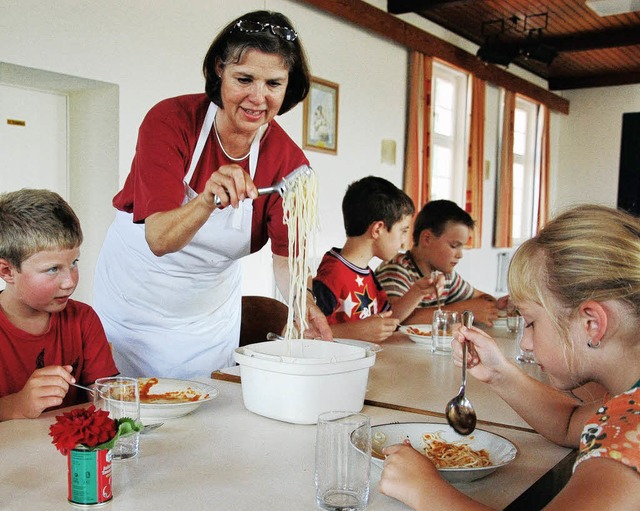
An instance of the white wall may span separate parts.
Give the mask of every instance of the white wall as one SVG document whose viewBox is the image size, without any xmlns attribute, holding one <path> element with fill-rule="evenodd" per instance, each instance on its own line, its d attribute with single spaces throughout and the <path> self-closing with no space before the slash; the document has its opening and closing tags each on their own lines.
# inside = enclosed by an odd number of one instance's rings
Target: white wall
<svg viewBox="0 0 640 511">
<path fill-rule="evenodd" d="M 640 112 L 640 85 L 621 86 L 570 91 L 565 95 L 570 102 L 570 116 L 558 116 L 557 121 L 559 164 L 552 195 L 552 205 L 556 211 L 577 203 L 592 202 L 616 207 L 617 200 L 618 178 L 623 113 Z"/>
<path fill-rule="evenodd" d="M 340 205 L 347 183 L 369 174 L 380 175 L 401 186 L 402 181 L 406 104 L 407 52 L 404 48 L 294 0 L 191 0 L 187 3 L 168 0 L 57 0 L 51 3 L 38 0 L 0 0 L 0 62 L 112 84 L 118 92 L 113 111 L 102 117 L 117 123 L 117 131 L 111 135 L 107 126 L 91 127 L 71 121 L 71 133 L 91 129 L 109 145 L 111 156 L 96 169 L 101 154 L 94 141 L 88 144 L 86 177 L 71 195 L 72 206 L 79 207 L 83 192 L 98 180 L 91 192 L 91 202 L 109 211 L 111 198 L 128 173 L 135 148 L 138 126 L 148 109 L 162 98 L 204 90 L 200 63 L 214 35 L 230 20 L 250 10 L 266 8 L 283 12 L 292 20 L 307 50 L 314 75 L 340 84 L 338 156 L 309 151 L 307 155 L 320 177 L 320 210 L 322 230 L 318 244 L 320 252 L 344 242 Z M 570 116 L 552 116 L 552 208 L 571 203 L 570 197 L 614 204 L 617 189 L 614 177 L 617 173 L 621 111 L 640 111 L 640 85 L 588 91 L 574 91 L 566 94 L 572 103 Z M 487 99 L 487 136 L 485 152 L 490 164 L 490 178 L 485 180 L 483 249 L 468 251 L 459 270 L 479 289 L 493 293 L 496 279 L 496 250 L 491 248 L 496 152 L 498 89 L 489 88 Z M 91 268 L 100 243 L 89 238 L 83 248 L 82 277 L 90 286 L 78 291 L 76 298 L 90 302 Z M 302 143 L 302 108 L 301 104 L 278 120 L 295 141 Z M 422 27 L 473 52 L 473 45 L 408 14 L 402 18 Z M 396 165 L 380 164 L 381 139 L 397 140 Z M 101 234 L 113 213 L 96 216 L 80 215 L 85 231 L 94 229 Z M 539 84 L 541 80 L 514 69 L 519 74 Z M 385 0 L 368 0 L 384 10 Z M 255 277 L 264 272 L 263 268 L 255 268 Z"/>
</svg>

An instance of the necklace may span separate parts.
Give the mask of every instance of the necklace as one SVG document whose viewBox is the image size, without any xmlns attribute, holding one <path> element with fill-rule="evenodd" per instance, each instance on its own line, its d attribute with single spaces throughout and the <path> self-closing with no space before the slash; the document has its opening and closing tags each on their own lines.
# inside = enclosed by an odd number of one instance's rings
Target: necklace
<svg viewBox="0 0 640 511">
<path fill-rule="evenodd" d="M 244 160 L 250 155 L 250 151 L 245 155 L 241 157 L 237 158 L 230 156 L 225 149 L 221 141 L 217 127 L 217 124 L 215 116 L 214 119 L 214 130 L 218 143 L 224 154 L 228 159 L 235 162 L 239 162 Z"/>
</svg>

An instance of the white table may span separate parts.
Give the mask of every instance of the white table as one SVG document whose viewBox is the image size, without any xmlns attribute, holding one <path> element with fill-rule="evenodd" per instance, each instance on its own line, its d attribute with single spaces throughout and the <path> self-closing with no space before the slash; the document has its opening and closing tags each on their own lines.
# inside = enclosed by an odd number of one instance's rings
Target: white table
<svg viewBox="0 0 640 511">
<path fill-rule="evenodd" d="M 315 426 L 290 424 L 258 416 L 246 410 L 242 402 L 241 386 L 236 383 L 206 380 L 220 389 L 220 395 L 187 416 L 167 421 L 161 428 L 141 437 L 141 453 L 137 459 L 113 463 L 113 500 L 102 509 L 115 511 L 212 510 L 315 510 L 314 460 Z M 37 419 L 0 422 L 0 509 L 10 511 L 52 511 L 73 509 L 67 501 L 66 479 L 67 475 L 66 460 L 51 443 L 47 430 L 59 411 L 47 413 Z M 515 430 L 487 429 L 507 437 L 518 446 L 519 454 L 512 464 L 479 481 L 459 486 L 464 492 L 481 501 L 502 509 L 570 452 L 549 442 L 536 434 Z M 373 424 L 400 421 L 430 422 L 429 417 L 365 405 L 364 412 L 371 416 Z M 372 465 L 372 488 L 369 511 L 407 510 L 404 505 L 377 492 L 380 470 Z"/>
<path fill-rule="evenodd" d="M 378 352 L 375 365 L 371 368 L 366 396 L 367 403 L 410 411 L 443 418 L 447 402 L 458 393 L 461 381 L 461 369 L 454 366 L 451 355 L 432 354 L 430 346 L 415 343 L 405 334 L 397 332 L 390 339 L 382 343 L 383 350 Z M 486 385 L 467 375 L 467 396 L 475 408 L 480 425 L 499 424 L 531 431 L 531 427 L 505 402 L 500 398 Z M 487 331 L 494 337 L 505 354 L 512 358 L 515 354 L 515 346 L 514 335 L 503 327 L 495 327 Z M 544 382 L 546 377 L 536 364 L 518 364 L 522 370 Z"/>
</svg>

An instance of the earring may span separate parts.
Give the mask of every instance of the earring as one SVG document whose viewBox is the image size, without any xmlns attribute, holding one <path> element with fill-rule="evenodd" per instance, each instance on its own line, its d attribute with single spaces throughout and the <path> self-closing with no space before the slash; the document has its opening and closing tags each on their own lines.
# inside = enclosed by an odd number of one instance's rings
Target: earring
<svg viewBox="0 0 640 511">
<path fill-rule="evenodd" d="M 597 341 L 599 342 L 596 344 L 593 343 L 591 338 L 590 337 L 587 343 L 588 347 L 593 349 L 597 349 L 600 347 L 601 341 Z"/>
</svg>

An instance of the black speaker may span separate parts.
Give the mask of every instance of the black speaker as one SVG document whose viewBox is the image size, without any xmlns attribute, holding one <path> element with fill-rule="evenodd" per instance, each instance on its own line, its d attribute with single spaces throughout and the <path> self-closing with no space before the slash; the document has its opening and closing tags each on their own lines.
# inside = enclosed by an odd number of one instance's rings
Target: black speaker
<svg viewBox="0 0 640 511">
<path fill-rule="evenodd" d="M 623 113 L 622 134 L 620 157 L 619 176 L 618 195 L 617 204 L 618 208 L 625 210 L 637 216 L 640 216 L 640 112 L 636 113 Z"/>
</svg>

